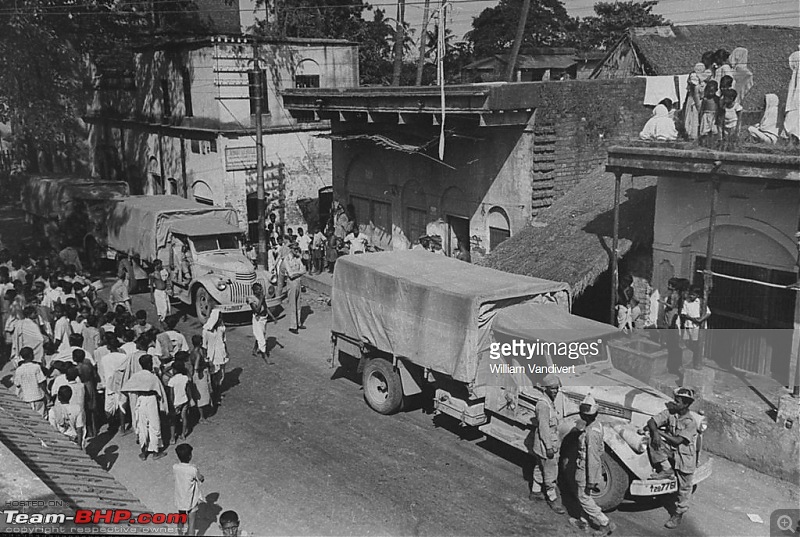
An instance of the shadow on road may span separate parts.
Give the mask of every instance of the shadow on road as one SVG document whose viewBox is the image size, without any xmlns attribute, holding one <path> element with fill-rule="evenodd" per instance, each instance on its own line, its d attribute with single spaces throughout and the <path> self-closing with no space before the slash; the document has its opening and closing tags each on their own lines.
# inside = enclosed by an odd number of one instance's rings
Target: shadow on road
<svg viewBox="0 0 800 537">
<path fill-rule="evenodd" d="M 215 492 L 207 495 L 204 502 L 201 502 L 198 507 L 198 511 L 196 517 L 195 528 L 197 531 L 197 535 L 204 535 L 211 525 L 215 523 L 219 514 L 223 508 L 216 503 L 219 501 L 220 494 Z"/>
</svg>

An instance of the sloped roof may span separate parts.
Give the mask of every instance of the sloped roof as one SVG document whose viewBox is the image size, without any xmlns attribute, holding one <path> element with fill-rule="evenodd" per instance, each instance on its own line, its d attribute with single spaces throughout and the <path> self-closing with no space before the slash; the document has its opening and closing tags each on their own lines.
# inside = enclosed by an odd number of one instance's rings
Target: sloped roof
<svg viewBox="0 0 800 537">
<path fill-rule="evenodd" d="M 570 283 L 573 300 L 594 283 L 599 276 L 610 267 L 613 227 L 614 174 L 604 172 L 604 164 L 596 168 L 579 183 L 537 216 L 533 223 L 506 240 L 478 263 L 482 265 L 518 274 Z M 655 208 L 656 178 L 638 177 L 633 181 L 622 180 L 620 208 L 619 254 L 623 255 L 635 244 L 651 244 Z"/>
<path fill-rule="evenodd" d="M 674 75 L 691 73 L 695 63 L 700 61 L 703 53 L 723 48 L 730 52 L 738 46 L 748 49 L 748 66 L 754 75 L 754 84 L 744 101 L 745 110 L 764 109 L 764 95 L 768 93 L 778 94 L 783 108 L 791 75 L 788 60 L 789 55 L 797 50 L 800 43 L 800 28 L 791 27 L 736 24 L 738 25 L 703 25 L 665 26 L 650 28 L 632 28 L 628 34 L 645 66 L 648 75 Z"/>
<path fill-rule="evenodd" d="M 558 52 L 543 54 L 519 54 L 516 65 L 518 69 L 566 69 L 577 63 L 574 50 L 570 49 L 563 49 L 571 52 L 561 52 L 562 49 L 554 49 Z M 481 59 L 471 63 L 464 67 L 465 70 L 471 70 L 491 68 L 495 69 L 497 65 L 508 65 L 508 55 L 497 55 Z"/>
</svg>

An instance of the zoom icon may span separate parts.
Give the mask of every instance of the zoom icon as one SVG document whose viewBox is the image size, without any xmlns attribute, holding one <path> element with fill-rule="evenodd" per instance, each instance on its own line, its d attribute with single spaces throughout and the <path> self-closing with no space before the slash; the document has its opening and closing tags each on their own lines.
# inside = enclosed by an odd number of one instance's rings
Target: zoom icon
<svg viewBox="0 0 800 537">
<path fill-rule="evenodd" d="M 770 537 L 787 536 L 793 536 L 800 537 L 800 509 L 779 509 L 772 513 L 770 519 Z"/>
</svg>

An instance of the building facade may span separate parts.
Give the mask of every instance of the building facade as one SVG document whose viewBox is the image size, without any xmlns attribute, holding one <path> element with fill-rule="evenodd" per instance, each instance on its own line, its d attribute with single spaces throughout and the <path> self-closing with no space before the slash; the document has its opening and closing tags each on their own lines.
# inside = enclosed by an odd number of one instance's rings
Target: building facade
<svg viewBox="0 0 800 537">
<path fill-rule="evenodd" d="M 609 170 L 619 174 L 654 175 L 658 177 L 653 234 L 653 286 L 665 293 L 668 278 L 681 276 L 702 287 L 709 254 L 711 275 L 708 305 L 712 312 L 707 354 L 718 362 L 769 376 L 789 386 L 796 375 L 800 334 L 800 302 L 797 298 L 800 197 L 800 157 L 784 155 L 744 154 L 637 147 L 622 147 L 609 150 Z"/>
<path fill-rule="evenodd" d="M 234 207 L 239 213 L 242 226 L 257 221 L 255 194 L 256 190 L 255 111 L 258 81 L 263 89 L 261 96 L 266 184 L 269 210 L 276 211 L 288 226 L 304 225 L 296 200 L 317 196 L 318 190 L 330 185 L 331 141 L 316 136 L 330 132 L 329 123 L 307 116 L 292 117 L 283 106 L 281 90 L 299 87 L 341 88 L 358 86 L 358 57 L 356 45 L 341 40 L 305 39 L 266 40 L 243 36 L 222 36 L 158 42 L 136 50 L 134 73 L 113 77 L 99 77 L 93 110 L 88 119 L 92 126 L 91 139 L 96 172 L 102 176 L 128 180 L 133 192 L 152 194 L 180 194 L 204 203 Z M 257 54 L 262 69 L 260 75 L 253 71 L 253 56 Z"/>
<path fill-rule="evenodd" d="M 352 215 L 376 247 L 393 250 L 411 248 L 422 234 L 442 236 L 445 253 L 453 254 L 460 244 L 469 248 L 472 260 L 478 260 L 529 223 L 532 217 L 578 183 L 584 175 L 605 161 L 605 142 L 638 129 L 649 112 L 641 104 L 645 83 L 632 79 L 615 81 L 579 81 L 484 84 L 445 87 L 445 127 L 441 128 L 441 94 L 436 87 L 392 88 L 362 88 L 337 92 L 307 89 L 284 91 L 284 102 L 292 114 L 310 114 L 331 120 L 333 144 L 333 185 L 335 197 L 350 208 Z M 444 139 L 444 158 L 440 160 L 438 149 L 442 132 Z"/>
</svg>

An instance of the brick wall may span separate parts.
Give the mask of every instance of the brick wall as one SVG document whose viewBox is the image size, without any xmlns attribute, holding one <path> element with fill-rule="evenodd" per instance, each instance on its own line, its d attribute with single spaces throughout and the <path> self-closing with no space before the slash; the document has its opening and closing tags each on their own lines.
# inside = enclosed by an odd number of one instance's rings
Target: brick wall
<svg viewBox="0 0 800 537">
<path fill-rule="evenodd" d="M 629 78 L 612 80 L 580 80 L 542 83 L 536 85 L 538 107 L 534 130 L 534 167 L 532 175 L 533 192 L 532 199 L 533 216 L 571 188 L 585 175 L 606 161 L 606 150 L 608 146 L 630 138 L 636 138 L 652 112 L 642 104 L 645 88 L 645 79 Z"/>
</svg>

